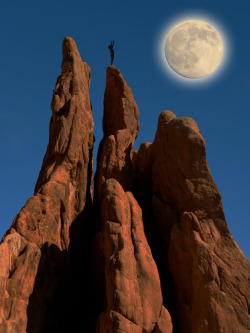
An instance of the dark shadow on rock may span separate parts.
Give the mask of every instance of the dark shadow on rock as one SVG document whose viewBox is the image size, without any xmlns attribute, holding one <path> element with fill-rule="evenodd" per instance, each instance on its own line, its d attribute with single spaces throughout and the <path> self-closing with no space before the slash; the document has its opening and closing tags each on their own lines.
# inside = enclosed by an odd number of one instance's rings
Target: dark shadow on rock
<svg viewBox="0 0 250 333">
<path fill-rule="evenodd" d="M 93 310 L 93 289 L 92 254 L 93 236 L 90 215 L 86 208 L 75 220 L 72 224 L 70 229 L 71 239 L 69 250 L 62 251 L 55 245 L 44 244 L 41 249 L 41 258 L 35 282 L 34 289 L 29 301 L 27 312 L 28 316 L 27 333 L 74 332 L 81 330 L 91 332 L 95 332 L 95 320 Z"/>
<path fill-rule="evenodd" d="M 69 291 L 67 287 L 69 284 L 69 254 L 65 251 L 61 251 L 56 245 L 48 245 L 46 242 L 41 249 L 41 257 L 33 291 L 30 297 L 27 312 L 28 321 L 27 326 L 27 332 L 30 333 L 59 331 L 60 327 L 60 323 L 65 325 L 68 319 L 65 315 L 69 308 L 67 301 L 69 297 Z"/>
<path fill-rule="evenodd" d="M 163 298 L 163 304 L 165 308 L 169 311 L 172 321 L 173 325 L 173 333 L 180 333 L 178 322 L 176 305 L 175 296 L 175 288 L 173 279 L 168 266 L 168 251 L 169 245 L 163 237 L 162 232 L 159 227 L 155 216 L 152 207 L 152 199 L 151 195 L 152 191 L 152 185 L 150 181 L 144 183 L 142 192 L 139 187 L 135 180 L 133 193 L 140 206 L 142 210 L 143 218 L 144 229 L 147 240 L 152 252 L 152 254 L 157 266 L 160 278 Z"/>
<path fill-rule="evenodd" d="M 33 292 L 30 297 L 27 312 L 28 321 L 27 326 L 27 333 L 63 333 L 85 331 L 90 333 L 94 333 L 96 329 L 96 316 L 95 311 L 93 311 L 95 300 L 93 296 L 95 288 L 94 284 L 92 256 L 93 250 L 94 229 L 93 206 L 91 195 L 91 184 L 92 166 L 89 162 L 86 198 L 85 206 L 83 210 L 72 223 L 69 231 L 70 237 L 70 244 L 68 249 L 61 251 L 56 245 L 45 243 L 41 249 L 41 257 L 35 282 Z M 92 158 L 92 149 L 90 152 L 90 158 Z"/>
</svg>

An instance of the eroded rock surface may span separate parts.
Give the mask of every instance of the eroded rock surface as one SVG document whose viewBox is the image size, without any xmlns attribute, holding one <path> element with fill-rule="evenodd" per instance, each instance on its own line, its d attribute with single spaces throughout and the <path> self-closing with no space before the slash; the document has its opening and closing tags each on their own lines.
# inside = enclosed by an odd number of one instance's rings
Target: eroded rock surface
<svg viewBox="0 0 250 333">
<path fill-rule="evenodd" d="M 0 332 L 48 332 L 53 329 L 58 329 L 63 325 L 58 322 L 63 316 L 62 307 L 69 301 L 67 293 L 64 294 L 63 306 L 59 305 L 63 297 L 57 294 L 59 286 L 70 279 L 71 272 L 70 268 L 71 237 L 81 215 L 83 215 L 86 202 L 90 203 L 92 192 L 92 160 L 93 138 L 93 122 L 91 106 L 88 92 L 90 83 L 90 67 L 82 61 L 74 41 L 68 37 L 63 41 L 63 50 L 62 73 L 58 78 L 51 103 L 52 113 L 50 124 L 49 142 L 35 190 L 34 196 L 30 198 L 15 219 L 11 228 L 3 239 L 0 248 Z"/>
<path fill-rule="evenodd" d="M 158 252 L 165 256 L 165 260 L 161 259 L 157 260 L 161 277 L 170 274 L 174 281 L 176 307 L 180 332 L 190 332 L 194 333 L 203 332 L 249 332 L 250 328 L 249 305 L 250 295 L 249 291 L 250 273 L 250 266 L 248 261 L 233 239 L 226 225 L 221 197 L 213 180 L 206 161 L 206 150 L 205 143 L 195 121 L 186 117 L 178 118 L 170 111 L 165 111 L 160 114 L 157 132 L 153 144 L 142 145 L 136 154 L 134 163 L 139 195 L 144 200 L 148 201 L 148 193 L 145 198 L 145 186 L 152 189 L 152 207 L 159 231 L 159 243 Z M 165 280 L 161 279 L 164 286 Z M 146 184 L 143 179 L 147 180 Z"/>
<path fill-rule="evenodd" d="M 131 332 L 153 332 L 158 322 L 160 321 L 157 327 L 158 332 L 172 332 L 172 325 L 170 316 L 162 305 L 162 296 L 159 276 L 158 271 L 144 233 L 141 209 L 133 196 L 131 192 L 125 192 L 119 183 L 115 179 L 111 178 L 105 182 L 102 204 L 101 205 L 101 221 L 103 229 L 103 236 L 102 249 L 105 259 L 106 304 L 106 311 L 100 316 L 97 332 Z M 164 324 L 160 324 L 163 320 Z"/>
<path fill-rule="evenodd" d="M 187 117 L 178 118 L 170 111 L 165 111 L 160 114 L 154 143 L 143 143 L 138 151 L 134 152 L 134 142 L 139 132 L 139 112 L 131 90 L 126 83 L 119 70 L 112 66 L 107 67 L 106 87 L 104 96 L 103 137 L 98 152 L 94 199 L 92 178 L 93 120 L 89 96 L 90 68 L 82 61 L 74 41 L 68 37 L 63 42 L 62 74 L 58 78 L 51 103 L 52 115 L 50 123 L 49 142 L 35 189 L 35 193 L 16 217 L 0 244 L 0 333 L 11 333 L 75 332 L 118 333 L 250 333 L 250 264 L 233 239 L 226 225 L 221 197 L 213 180 L 206 161 L 206 146 L 195 121 Z"/>
<path fill-rule="evenodd" d="M 107 67 L 106 86 L 104 97 L 104 105 L 103 128 L 104 136 L 100 144 L 98 154 L 98 165 L 95 180 L 95 185 L 97 197 L 100 202 L 101 199 L 102 187 L 106 179 L 114 178 L 122 185 L 125 190 L 132 190 L 132 163 L 131 163 L 134 145 L 134 141 L 138 134 L 139 128 L 139 124 L 138 120 L 139 112 L 132 93 L 131 89 L 128 87 L 119 70 L 114 68 L 114 66 Z"/>
<path fill-rule="evenodd" d="M 133 176 L 132 159 L 134 143 L 139 128 L 138 117 L 138 110 L 131 91 L 118 70 L 111 66 L 107 70 L 107 80 L 104 101 L 104 117 L 103 121 L 104 137 L 100 147 L 96 183 L 98 199 L 100 206 L 100 215 L 99 219 L 100 229 L 98 236 L 103 257 L 105 274 L 104 279 L 105 290 L 104 299 L 104 308 L 99 318 L 97 329 L 97 333 L 112 332 L 142 332 L 172 332 L 172 323 L 169 315 L 163 304 L 159 274 L 144 232 L 142 213 L 141 209 L 131 192 L 133 187 Z"/>
</svg>

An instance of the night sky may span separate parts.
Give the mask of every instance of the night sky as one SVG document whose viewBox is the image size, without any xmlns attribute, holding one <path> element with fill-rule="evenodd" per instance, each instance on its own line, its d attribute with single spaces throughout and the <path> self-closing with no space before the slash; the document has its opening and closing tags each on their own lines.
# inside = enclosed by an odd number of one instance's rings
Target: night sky
<svg viewBox="0 0 250 333">
<path fill-rule="evenodd" d="M 161 111 L 168 109 L 174 112 L 177 117 L 186 116 L 194 118 L 207 144 L 207 160 L 214 180 L 222 196 L 227 223 L 234 238 L 247 257 L 250 258 L 250 212 L 249 208 L 250 190 L 250 157 L 249 153 L 250 137 L 250 28 L 249 20 L 250 3 L 242 0 L 232 2 L 198 1 L 132 1 L 128 0 L 96 1 L 16 1 L 3 1 L 0 6 L 1 43 L 0 62 L 1 70 L 0 89 L 1 93 L 0 110 L 1 161 L 0 170 L 0 238 L 11 225 L 14 218 L 32 195 L 46 149 L 48 141 L 51 99 L 56 80 L 59 75 L 62 58 L 61 46 L 64 36 L 70 36 L 75 40 L 82 58 L 92 69 L 90 95 L 95 125 L 95 157 L 102 132 L 103 97 L 106 77 L 106 67 L 111 64 L 108 46 L 111 40 L 115 41 L 115 53 L 114 64 L 120 71 L 131 88 L 140 112 L 139 118 L 141 129 L 135 145 L 136 150 L 142 142 L 154 140 L 158 117 Z M 201 19 L 215 26 L 221 34 L 225 48 L 225 54 L 221 65 L 209 80 L 178 80 L 168 69 L 162 53 L 162 42 L 170 28 L 179 22 L 188 19 Z"/>
</svg>

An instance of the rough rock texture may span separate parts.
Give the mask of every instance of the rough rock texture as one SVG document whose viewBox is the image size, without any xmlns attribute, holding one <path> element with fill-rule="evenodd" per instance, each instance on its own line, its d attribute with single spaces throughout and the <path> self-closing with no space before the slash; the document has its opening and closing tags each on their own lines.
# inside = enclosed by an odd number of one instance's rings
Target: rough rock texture
<svg viewBox="0 0 250 333">
<path fill-rule="evenodd" d="M 207 165 L 205 143 L 194 120 L 186 117 L 178 118 L 170 111 L 163 111 L 159 118 L 157 133 L 153 144 L 142 145 L 134 157 L 135 173 L 140 199 L 149 202 L 146 189 L 151 189 L 153 212 L 158 225 L 159 239 L 157 246 L 161 257 L 157 262 L 163 285 L 169 272 L 164 266 L 168 265 L 174 282 L 176 298 L 176 306 L 178 314 L 178 324 L 180 332 L 188 332 L 193 333 L 204 332 L 250 332 L 250 318 L 249 314 L 250 294 L 250 266 L 248 261 L 233 239 L 226 225 L 221 197 L 211 175 Z"/>
<path fill-rule="evenodd" d="M 99 147 L 95 180 L 95 192 L 93 198 L 92 183 L 93 118 L 89 97 L 90 69 L 81 59 L 74 41 L 67 37 L 63 43 L 62 75 L 58 78 L 51 103 L 52 115 L 50 125 L 49 142 L 34 194 L 17 216 L 0 244 L 0 333 L 84 332 L 100 333 L 250 333 L 250 264 L 233 239 L 226 225 L 221 198 L 207 165 L 205 143 L 194 120 L 186 117 L 178 118 L 170 111 L 163 111 L 159 118 L 157 132 L 153 143 L 143 143 L 138 151 L 134 151 L 134 142 L 139 131 L 138 110 L 131 91 L 118 69 L 111 65 L 107 69 L 107 79 L 104 97 L 103 138 Z"/>
<path fill-rule="evenodd" d="M 97 332 L 128 332 L 153 332 L 157 325 L 157 332 L 172 332 L 172 325 L 170 316 L 166 310 L 162 305 L 162 296 L 158 271 L 144 233 L 141 209 L 133 196 L 131 192 L 125 192 L 119 183 L 115 179 L 111 178 L 105 182 L 101 211 L 102 233 L 102 249 L 105 259 L 106 304 L 105 312 L 100 315 Z"/>
<path fill-rule="evenodd" d="M 98 155 L 98 166 L 95 178 L 95 185 L 97 197 L 99 201 L 101 200 L 102 187 L 106 179 L 113 177 L 122 185 L 125 190 L 132 190 L 132 164 L 131 162 L 135 138 L 137 137 L 139 129 L 139 124 L 138 120 L 139 112 L 131 90 L 127 85 L 120 72 L 120 71 L 113 66 L 107 67 L 106 86 L 104 97 L 104 105 L 103 128 L 104 136 L 100 144 Z"/>
<path fill-rule="evenodd" d="M 106 86 L 104 97 L 104 108 L 103 125 L 104 139 L 110 135 L 115 134 L 119 130 L 128 129 L 133 136 L 137 137 L 138 132 L 140 128 L 138 120 L 139 112 L 138 108 L 134 99 L 131 89 L 128 87 L 126 82 L 123 78 L 119 70 L 112 66 L 107 67 Z"/>
<path fill-rule="evenodd" d="M 27 202 L 15 219 L 10 230 L 6 234 L 0 246 L 0 332 L 50 332 L 55 328 L 59 330 L 62 325 L 58 320 L 63 318 L 63 306 L 69 308 L 67 291 L 63 296 L 59 294 L 60 288 L 65 281 L 69 281 L 72 272 L 69 268 L 73 261 L 69 259 L 72 251 L 71 235 L 74 239 L 74 228 L 77 228 L 78 220 L 84 213 L 85 203 L 91 200 L 93 132 L 93 123 L 91 106 L 88 93 L 90 82 L 90 67 L 82 61 L 74 41 L 70 38 L 64 38 L 63 49 L 62 74 L 58 78 L 54 92 L 51 106 L 52 110 L 52 116 L 50 124 L 49 143 L 42 167 L 35 189 L 35 194 Z"/>
<path fill-rule="evenodd" d="M 134 142 L 139 129 L 138 116 L 139 112 L 131 92 L 119 71 L 110 65 L 107 70 L 106 88 L 104 98 L 104 114 L 103 121 L 104 137 L 100 147 L 96 180 L 96 190 L 100 207 L 99 225 L 101 229 L 97 235 L 102 255 L 103 264 L 105 275 L 104 280 L 105 292 L 102 312 L 99 318 L 97 329 L 97 333 L 134 332 L 159 332 L 164 333 L 172 332 L 172 324 L 170 316 L 163 305 L 160 281 L 158 271 L 145 235 L 144 230 L 141 209 L 131 192 L 133 171 L 132 164 L 132 157 Z"/>
</svg>

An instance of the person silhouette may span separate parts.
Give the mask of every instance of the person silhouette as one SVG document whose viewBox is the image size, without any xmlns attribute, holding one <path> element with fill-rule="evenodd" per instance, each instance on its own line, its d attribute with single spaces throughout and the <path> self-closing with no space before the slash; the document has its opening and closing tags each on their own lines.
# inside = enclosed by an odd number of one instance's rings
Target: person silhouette
<svg viewBox="0 0 250 333">
<path fill-rule="evenodd" d="M 111 43 L 108 47 L 110 51 L 111 57 L 111 66 L 113 64 L 114 56 L 114 51 L 113 46 L 114 48 L 114 41 L 111 41 Z"/>
</svg>

